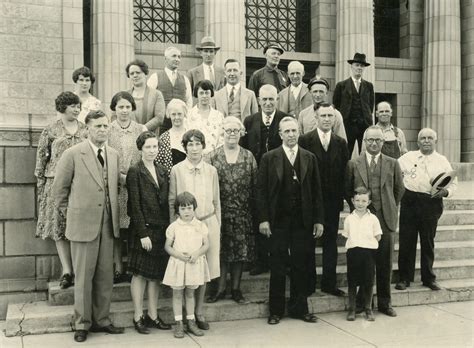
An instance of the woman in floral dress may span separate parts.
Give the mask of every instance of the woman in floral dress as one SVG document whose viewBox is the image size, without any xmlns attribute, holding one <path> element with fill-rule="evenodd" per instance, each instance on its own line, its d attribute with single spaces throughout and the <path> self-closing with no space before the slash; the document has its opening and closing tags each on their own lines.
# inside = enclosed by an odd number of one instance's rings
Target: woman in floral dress
<svg viewBox="0 0 474 348">
<path fill-rule="evenodd" d="M 67 288 L 73 284 L 73 273 L 70 244 L 65 235 L 66 220 L 65 216 L 61 215 L 54 202 L 54 198 L 52 194 L 52 186 L 54 179 L 56 166 L 61 156 L 65 150 L 83 141 L 86 137 L 87 132 L 86 127 L 83 123 L 77 120 L 81 106 L 79 97 L 71 92 L 63 92 L 56 98 L 55 102 L 58 113 L 59 119 L 48 126 L 43 130 L 38 143 L 35 173 L 37 180 L 38 214 L 38 219 L 36 231 L 36 237 L 44 239 L 50 238 L 55 241 L 62 268 L 62 276 L 60 280 L 60 287 L 64 289 Z"/>
<path fill-rule="evenodd" d="M 111 123 L 108 144 L 119 152 L 120 160 L 120 189 L 118 198 L 120 218 L 121 239 L 114 239 L 114 262 L 115 266 L 114 279 L 114 283 L 119 283 L 125 281 L 127 277 L 124 274 L 122 258 L 122 243 L 123 239 L 128 240 L 127 236 L 130 220 L 127 214 L 127 206 L 128 196 L 126 186 L 126 177 L 130 166 L 140 161 L 141 156 L 136 144 L 136 140 L 141 133 L 147 130 L 145 126 L 137 123 L 131 119 L 132 113 L 136 108 L 135 102 L 132 96 L 128 92 L 122 91 L 114 95 L 111 102 L 110 108 L 117 116 L 116 120 Z"/>
<path fill-rule="evenodd" d="M 187 117 L 187 129 L 198 129 L 204 134 L 206 141 L 206 147 L 203 153 L 206 154 L 221 146 L 223 142 L 223 135 L 222 126 L 224 118 L 222 113 L 211 107 L 211 99 L 214 95 L 214 91 L 212 82 L 208 80 L 202 80 L 195 85 L 193 92 L 194 97 L 198 100 L 197 104 L 191 109 Z"/>
<path fill-rule="evenodd" d="M 219 181 L 222 219 L 220 262 L 221 273 L 217 293 L 208 298 L 207 302 L 215 302 L 225 297 L 227 271 L 231 272 L 231 291 L 232 299 L 240 304 L 247 303 L 240 290 L 240 284 L 244 263 L 253 261 L 255 246 L 252 215 L 257 174 L 257 165 L 254 157 L 251 152 L 239 146 L 239 140 L 245 129 L 240 120 L 234 116 L 229 116 L 224 119 L 223 127 L 224 131 L 224 145 L 209 154 L 209 162 L 217 169 Z"/>
</svg>

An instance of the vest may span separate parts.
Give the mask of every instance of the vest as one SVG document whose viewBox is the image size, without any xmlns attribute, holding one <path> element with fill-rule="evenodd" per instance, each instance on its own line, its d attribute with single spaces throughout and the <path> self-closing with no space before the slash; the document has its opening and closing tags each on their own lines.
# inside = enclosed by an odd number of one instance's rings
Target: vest
<svg viewBox="0 0 474 348">
<path fill-rule="evenodd" d="M 170 101 L 175 98 L 180 99 L 186 102 L 186 86 L 184 77 L 181 73 L 177 72 L 177 76 L 174 87 L 172 84 L 164 70 L 157 72 L 158 82 L 157 89 L 161 91 L 165 102 L 166 107 Z"/>
<path fill-rule="evenodd" d="M 355 86 L 353 82 L 351 80 L 352 98 L 350 116 L 351 119 L 353 123 L 365 122 L 364 119 L 362 112 L 362 108 L 360 95 Z"/>
<path fill-rule="evenodd" d="M 291 93 L 291 88 L 288 88 L 289 97 L 288 100 L 288 113 L 294 115 L 296 116 L 294 117 L 298 117 L 298 111 L 297 113 L 298 105 L 298 104 L 292 92 Z"/>
<path fill-rule="evenodd" d="M 241 91 L 242 87 L 240 87 L 238 92 L 236 93 L 234 93 L 234 101 L 232 102 L 231 103 L 229 98 L 228 102 L 228 115 L 226 116 L 234 116 L 240 119 L 241 118 L 240 99 Z"/>
<path fill-rule="evenodd" d="M 377 162 L 375 169 L 373 173 L 370 172 L 370 169 L 366 159 L 363 159 L 366 161 L 368 177 L 369 188 L 372 193 L 371 199 L 372 203 L 371 204 L 377 211 L 381 211 L 381 185 L 380 187 L 381 179 L 381 155 Z"/>
<path fill-rule="evenodd" d="M 267 152 L 270 150 L 269 145 L 269 134 L 271 126 L 272 128 L 272 123 L 268 128 L 261 119 L 260 130 L 260 142 L 259 159 Z"/>
<path fill-rule="evenodd" d="M 104 185 L 104 205 L 109 215 L 111 215 L 111 209 L 109 192 L 108 181 L 108 173 L 107 166 L 108 168 L 107 152 L 104 147 L 102 152 L 102 156 L 104 159 L 105 164 L 103 168 L 97 157 L 97 154 L 92 150 L 95 156 L 96 160 L 96 164 L 101 174 L 101 178 Z"/>
</svg>

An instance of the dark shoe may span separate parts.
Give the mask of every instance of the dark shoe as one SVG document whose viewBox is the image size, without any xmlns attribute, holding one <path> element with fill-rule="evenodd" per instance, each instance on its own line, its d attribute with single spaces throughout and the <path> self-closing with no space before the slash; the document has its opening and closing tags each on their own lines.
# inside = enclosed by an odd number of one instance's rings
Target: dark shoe
<svg viewBox="0 0 474 348">
<path fill-rule="evenodd" d="M 172 328 L 170 324 L 165 323 L 159 316 L 154 320 L 147 314 L 144 318 L 144 323 L 147 328 L 154 328 L 162 330 L 169 330 Z"/>
<path fill-rule="evenodd" d="M 423 283 L 423 286 L 427 287 L 434 291 L 438 291 L 442 289 L 441 288 L 434 280 L 433 282 L 427 283 Z"/>
<path fill-rule="evenodd" d="M 150 333 L 149 329 L 145 326 L 144 318 L 143 317 L 139 317 L 141 318 L 137 321 L 136 322 L 133 318 L 133 323 L 136 331 L 141 334 L 148 334 Z"/>
<path fill-rule="evenodd" d="M 360 314 L 364 312 L 366 310 L 362 309 L 364 308 L 356 307 L 355 312 L 356 314 Z"/>
<path fill-rule="evenodd" d="M 395 289 L 400 290 L 406 290 L 406 288 L 410 286 L 410 282 L 406 281 L 400 281 L 395 285 Z"/>
<path fill-rule="evenodd" d="M 269 269 L 261 266 L 257 266 L 249 271 L 249 274 L 252 276 L 259 275 L 265 273 L 266 273 L 270 270 Z"/>
<path fill-rule="evenodd" d="M 71 274 L 67 273 L 63 275 L 62 276 L 60 280 L 59 285 L 61 289 L 66 289 L 73 285 L 74 283 L 74 278 Z"/>
<path fill-rule="evenodd" d="M 88 332 L 87 330 L 76 330 L 74 334 L 74 340 L 79 343 L 83 342 L 87 340 Z"/>
<path fill-rule="evenodd" d="M 332 289 L 321 289 L 322 292 L 333 295 L 338 297 L 342 297 L 345 296 L 345 292 L 343 290 L 336 288 Z"/>
<path fill-rule="evenodd" d="M 90 329 L 91 332 L 102 332 L 112 334 L 123 334 L 124 332 L 124 328 L 120 327 L 116 327 L 112 324 L 108 324 L 110 325 L 100 327 L 96 326 L 93 325 Z"/>
<path fill-rule="evenodd" d="M 366 309 L 365 312 L 366 320 L 371 321 L 375 321 L 375 320 L 372 310 L 368 309 Z"/>
<path fill-rule="evenodd" d="M 277 315 L 270 315 L 270 316 L 267 321 L 267 323 L 271 325 L 275 325 L 280 323 L 281 317 Z"/>
<path fill-rule="evenodd" d="M 204 333 L 199 329 L 194 320 L 188 320 L 187 323 L 187 331 L 190 332 L 196 336 L 204 336 Z"/>
<path fill-rule="evenodd" d="M 115 284 L 127 282 L 130 282 L 131 277 L 125 273 L 120 273 L 117 271 L 115 271 L 114 276 L 113 283 Z"/>
<path fill-rule="evenodd" d="M 206 322 L 204 317 L 201 315 L 197 316 L 196 314 L 195 318 L 195 322 L 198 328 L 202 330 L 209 330 L 210 327 L 208 322 Z"/>
<path fill-rule="evenodd" d="M 353 310 L 349 310 L 348 314 L 347 315 L 347 321 L 355 321 L 356 315 L 355 311 Z"/>
<path fill-rule="evenodd" d="M 206 300 L 207 303 L 214 303 L 220 300 L 225 299 L 226 295 L 225 291 L 223 292 L 218 292 L 213 295 L 209 296 Z"/>
<path fill-rule="evenodd" d="M 391 317 L 396 317 L 397 315 L 396 311 L 391 307 L 387 308 L 381 309 L 378 309 L 378 313 L 379 312 Z"/>
<path fill-rule="evenodd" d="M 242 295 L 241 290 L 237 289 L 238 290 L 232 290 L 231 292 L 231 296 L 234 301 L 239 304 L 245 304 L 250 302 Z"/>
<path fill-rule="evenodd" d="M 184 328 L 183 321 L 177 321 L 174 330 L 174 337 L 177 338 L 184 338 Z"/>
<path fill-rule="evenodd" d="M 318 320 L 315 314 L 308 313 L 299 318 L 305 322 L 312 323 L 316 323 Z"/>
</svg>

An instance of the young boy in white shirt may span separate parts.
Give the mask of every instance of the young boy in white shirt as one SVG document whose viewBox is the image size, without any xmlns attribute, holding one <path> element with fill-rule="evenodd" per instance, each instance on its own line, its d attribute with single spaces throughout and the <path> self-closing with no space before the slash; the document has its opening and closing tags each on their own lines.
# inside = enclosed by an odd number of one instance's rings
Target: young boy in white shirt
<svg viewBox="0 0 474 348">
<path fill-rule="evenodd" d="M 352 199 L 355 209 L 344 221 L 344 229 L 341 234 L 347 238 L 346 244 L 347 254 L 347 273 L 348 283 L 349 305 L 347 321 L 355 321 L 355 309 L 357 286 L 363 287 L 365 296 L 364 301 L 365 314 L 368 321 L 375 321 L 371 307 L 375 274 L 375 263 L 376 251 L 378 248 L 378 241 L 381 239 L 382 231 L 378 218 L 367 209 L 370 203 L 371 192 L 364 187 L 359 187 L 354 190 L 354 195 Z"/>
</svg>

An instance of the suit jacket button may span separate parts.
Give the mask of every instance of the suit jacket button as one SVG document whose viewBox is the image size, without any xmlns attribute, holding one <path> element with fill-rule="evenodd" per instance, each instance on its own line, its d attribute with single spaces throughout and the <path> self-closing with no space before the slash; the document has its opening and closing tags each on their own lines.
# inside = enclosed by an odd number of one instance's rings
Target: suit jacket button
<svg viewBox="0 0 474 348">
<path fill-rule="evenodd" d="M 103 206 L 101 205 L 103 204 L 98 204 L 99 207 Z"/>
<path fill-rule="evenodd" d="M 100 189 L 97 191 L 101 192 L 104 190 Z"/>
</svg>

